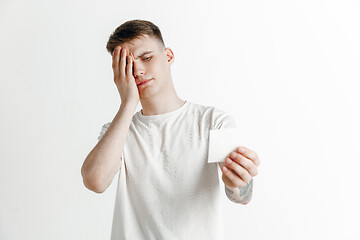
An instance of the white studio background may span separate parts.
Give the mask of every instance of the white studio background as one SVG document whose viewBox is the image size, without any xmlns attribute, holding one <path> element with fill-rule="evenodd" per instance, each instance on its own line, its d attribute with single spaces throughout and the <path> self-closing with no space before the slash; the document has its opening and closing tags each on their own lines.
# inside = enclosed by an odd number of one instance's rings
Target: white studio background
<svg viewBox="0 0 360 240">
<path fill-rule="evenodd" d="M 103 124 L 113 119 L 120 105 L 120 97 L 113 80 L 110 55 L 106 51 L 105 46 L 109 36 L 123 22 L 134 19 L 150 20 L 161 29 L 166 46 L 174 51 L 175 61 L 172 67 L 172 75 L 177 92 L 182 99 L 209 106 L 215 106 L 233 114 L 243 134 L 243 144 L 257 152 L 262 162 L 254 182 L 253 200 L 247 205 L 236 204 L 229 201 L 224 194 L 224 210 L 226 237 L 230 240 L 247 239 L 311 240 L 320 239 L 360 239 L 359 183 L 360 123 L 359 103 L 360 29 L 360 5 L 358 1 L 343 0 L 331 1 L 312 0 L 236 1 L 85 1 L 20 1 L 0 0 L 0 102 L 1 106 L 0 197 L 0 240 L 37 239 L 109 239 L 110 235 L 118 173 L 108 189 L 101 195 L 84 188 L 80 171 L 83 161 L 94 146 Z"/>
</svg>

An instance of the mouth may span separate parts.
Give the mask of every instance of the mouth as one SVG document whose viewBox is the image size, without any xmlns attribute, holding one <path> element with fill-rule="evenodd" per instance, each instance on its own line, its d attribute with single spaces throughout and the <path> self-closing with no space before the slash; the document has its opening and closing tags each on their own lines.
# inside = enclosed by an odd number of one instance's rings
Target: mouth
<svg viewBox="0 0 360 240">
<path fill-rule="evenodd" d="M 152 80 L 153 79 L 149 79 L 147 80 L 146 80 L 137 85 L 138 86 L 144 85 L 148 83 L 148 82 Z"/>
</svg>

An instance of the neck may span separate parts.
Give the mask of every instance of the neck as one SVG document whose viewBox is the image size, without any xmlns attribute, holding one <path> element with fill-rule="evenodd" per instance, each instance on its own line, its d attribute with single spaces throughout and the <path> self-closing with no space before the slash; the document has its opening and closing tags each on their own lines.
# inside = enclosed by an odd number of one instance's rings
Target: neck
<svg viewBox="0 0 360 240">
<path fill-rule="evenodd" d="M 153 97 L 146 99 L 140 99 L 140 100 L 142 107 L 141 113 L 145 116 L 152 115 L 156 115 L 174 111 L 184 105 L 185 101 L 179 98 L 174 90 L 166 93 L 167 94 L 154 96 Z"/>
</svg>

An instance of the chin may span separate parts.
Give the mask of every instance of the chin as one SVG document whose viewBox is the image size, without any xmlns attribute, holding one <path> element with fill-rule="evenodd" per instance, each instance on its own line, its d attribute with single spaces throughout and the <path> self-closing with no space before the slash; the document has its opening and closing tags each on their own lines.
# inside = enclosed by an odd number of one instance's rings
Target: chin
<svg viewBox="0 0 360 240">
<path fill-rule="evenodd" d="M 149 87 L 142 90 L 144 91 L 139 92 L 140 98 L 141 99 L 143 100 L 149 98 L 156 96 L 158 93 L 157 88 L 154 86 Z"/>
</svg>

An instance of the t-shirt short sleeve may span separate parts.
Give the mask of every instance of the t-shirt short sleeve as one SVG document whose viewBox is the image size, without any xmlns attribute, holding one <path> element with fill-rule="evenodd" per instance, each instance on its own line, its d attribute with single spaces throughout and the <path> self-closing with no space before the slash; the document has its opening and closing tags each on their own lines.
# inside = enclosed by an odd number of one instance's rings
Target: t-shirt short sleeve
<svg viewBox="0 0 360 240">
<path fill-rule="evenodd" d="M 212 124 L 211 129 L 219 129 L 236 128 L 237 126 L 237 125 L 234 119 L 231 114 L 220 109 L 214 107 L 212 114 Z M 219 167 L 219 171 L 221 171 L 220 168 L 220 163 L 218 163 L 217 166 Z"/>
<path fill-rule="evenodd" d="M 217 108 L 214 108 L 213 113 L 212 120 L 213 118 L 212 125 L 212 129 L 219 129 L 236 128 L 237 126 L 237 125 L 232 115 L 229 113 Z"/>
<path fill-rule="evenodd" d="M 100 141 L 102 137 L 103 137 L 111 123 L 112 122 L 107 122 L 109 123 L 104 124 L 101 129 L 100 133 L 98 137 L 98 141 Z"/>
</svg>

